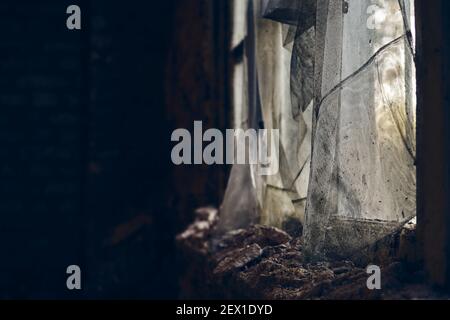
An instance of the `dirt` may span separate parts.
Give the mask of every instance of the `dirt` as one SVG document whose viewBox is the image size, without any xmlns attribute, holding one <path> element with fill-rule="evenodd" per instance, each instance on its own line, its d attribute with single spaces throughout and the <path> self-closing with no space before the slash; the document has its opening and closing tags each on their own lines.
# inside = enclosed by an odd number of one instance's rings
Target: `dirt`
<svg viewBox="0 0 450 320">
<path fill-rule="evenodd" d="M 182 298 L 197 299 L 266 299 L 270 300 L 327 299 L 339 300 L 360 299 L 438 299 L 447 297 L 425 285 L 418 258 L 414 251 L 415 237 L 415 227 L 409 224 L 348 260 L 334 261 L 309 261 L 303 252 L 303 241 L 301 237 L 292 237 L 287 233 L 276 228 L 258 225 L 253 225 L 246 229 L 241 229 L 218 235 L 215 229 L 218 219 L 217 209 L 203 208 L 198 210 L 196 221 L 184 232 L 177 237 L 177 242 L 183 258 L 189 267 L 181 278 Z M 367 261 L 375 261 L 381 267 L 381 290 L 369 290 L 366 285 L 370 275 L 366 272 Z"/>
</svg>

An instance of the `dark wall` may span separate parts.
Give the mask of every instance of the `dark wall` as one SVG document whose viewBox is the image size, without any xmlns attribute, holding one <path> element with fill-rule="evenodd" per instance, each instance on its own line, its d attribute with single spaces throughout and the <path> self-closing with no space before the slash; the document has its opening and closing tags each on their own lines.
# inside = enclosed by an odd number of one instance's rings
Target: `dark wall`
<svg viewBox="0 0 450 320">
<path fill-rule="evenodd" d="M 231 1 L 227 0 L 178 0 L 175 12 L 175 25 L 165 78 L 169 125 L 172 130 L 178 128 L 187 128 L 192 134 L 194 121 L 202 121 L 203 132 L 210 128 L 217 128 L 224 132 L 226 128 L 231 128 L 230 93 L 229 79 L 230 71 L 230 23 Z M 206 205 L 219 206 L 222 200 L 227 181 L 229 167 L 223 166 L 191 165 L 193 166 L 172 166 L 172 173 L 170 183 L 170 207 L 176 214 L 178 232 L 184 229 L 193 219 L 194 209 Z"/>
<path fill-rule="evenodd" d="M 43 297 L 65 286 L 65 267 L 80 260 L 81 235 L 75 226 L 80 226 L 82 162 L 81 130 L 83 102 L 82 95 L 82 42 L 80 33 L 69 32 L 65 26 L 65 12 L 67 1 L 19 1 L 1 1 L 0 6 L 0 144 L 0 211 L 2 221 L 0 225 L 0 251 L 2 255 L 0 267 L 0 297 L 20 296 Z"/>
<path fill-rule="evenodd" d="M 170 164 L 167 157 L 170 139 L 164 92 L 165 65 L 173 24 L 173 1 L 133 1 L 126 3 L 118 1 L 34 0 L 2 0 L 0 5 L 0 212 L 2 220 L 0 224 L 0 298 L 67 298 L 74 297 L 131 298 L 135 297 L 164 298 L 176 296 L 176 285 L 173 238 L 175 221 L 166 209 L 166 192 L 170 174 Z M 72 264 L 81 265 L 83 291 L 70 293 L 66 288 L 66 267 Z M 82 31 L 69 31 L 66 27 L 66 7 L 71 4 L 79 4 L 82 11 Z"/>
<path fill-rule="evenodd" d="M 417 31 L 418 37 L 417 45 L 418 115 L 417 119 L 418 147 L 417 151 L 418 157 L 417 161 L 418 225 L 420 249 L 424 259 L 424 263 L 427 274 L 432 283 L 439 286 L 450 288 L 450 164 L 450 65 L 449 61 L 450 51 L 450 23 L 448 19 L 450 12 L 450 1 L 438 0 L 427 2 L 416 0 Z"/>
</svg>

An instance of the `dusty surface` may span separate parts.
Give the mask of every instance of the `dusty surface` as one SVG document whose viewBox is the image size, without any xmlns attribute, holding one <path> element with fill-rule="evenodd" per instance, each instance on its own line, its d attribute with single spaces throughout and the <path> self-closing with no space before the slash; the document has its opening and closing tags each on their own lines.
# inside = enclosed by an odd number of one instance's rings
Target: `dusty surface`
<svg viewBox="0 0 450 320">
<path fill-rule="evenodd" d="M 420 299 L 443 298 L 441 294 L 424 285 L 414 248 L 415 228 L 410 224 L 396 233 L 365 250 L 351 261 L 336 261 L 310 262 L 305 258 L 302 248 L 302 238 L 293 238 L 283 231 L 275 228 L 256 225 L 245 229 L 236 230 L 221 236 L 215 235 L 214 227 L 218 221 L 216 209 L 206 208 L 197 210 L 197 220 L 183 233 L 176 238 L 189 267 L 182 279 L 182 298 L 249 299 Z M 366 284 L 368 277 L 365 269 L 368 259 L 381 266 L 382 272 L 382 290 L 369 291 Z"/>
</svg>

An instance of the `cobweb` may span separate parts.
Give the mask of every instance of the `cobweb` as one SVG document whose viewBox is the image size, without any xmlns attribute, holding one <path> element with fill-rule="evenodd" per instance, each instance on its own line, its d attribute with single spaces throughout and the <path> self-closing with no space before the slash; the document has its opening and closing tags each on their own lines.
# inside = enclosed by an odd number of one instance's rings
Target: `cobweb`
<svg viewBox="0 0 450 320">
<path fill-rule="evenodd" d="M 304 225 L 305 241 L 308 251 L 313 257 L 346 257 L 390 233 L 415 215 L 415 73 L 413 3 L 408 0 L 250 0 L 248 4 L 243 35 L 244 56 L 234 76 L 235 82 L 241 84 L 240 99 L 235 100 L 235 126 L 243 128 L 271 128 L 280 130 L 279 174 L 266 177 L 258 175 L 258 166 L 237 166 L 233 169 L 221 211 L 221 221 L 219 229 L 223 231 L 259 223 L 285 228 L 293 221 L 299 221 Z"/>
</svg>

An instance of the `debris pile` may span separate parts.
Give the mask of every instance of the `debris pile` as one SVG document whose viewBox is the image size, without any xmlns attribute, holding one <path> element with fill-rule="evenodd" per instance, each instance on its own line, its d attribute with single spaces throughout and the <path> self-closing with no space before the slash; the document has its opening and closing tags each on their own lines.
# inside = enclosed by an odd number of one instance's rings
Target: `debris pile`
<svg viewBox="0 0 450 320">
<path fill-rule="evenodd" d="M 287 299 L 291 300 L 302 299 L 387 299 L 436 298 L 436 294 L 430 289 L 420 284 L 422 277 L 417 269 L 404 262 L 402 257 L 411 258 L 409 245 L 404 244 L 414 238 L 414 227 L 410 224 L 379 244 L 362 252 L 365 258 L 371 250 L 371 257 L 376 260 L 376 256 L 381 252 L 382 285 L 383 290 L 368 290 L 367 285 L 368 274 L 364 265 L 359 265 L 356 258 L 351 261 L 327 261 L 315 262 L 307 260 L 303 253 L 301 237 L 294 238 L 285 232 L 273 227 L 255 225 L 245 229 L 234 230 L 223 235 L 216 235 L 214 228 L 218 220 L 217 210 L 210 208 L 197 210 L 197 220 L 184 232 L 177 237 L 177 241 L 188 267 L 181 284 L 184 298 L 235 299 Z"/>
</svg>

